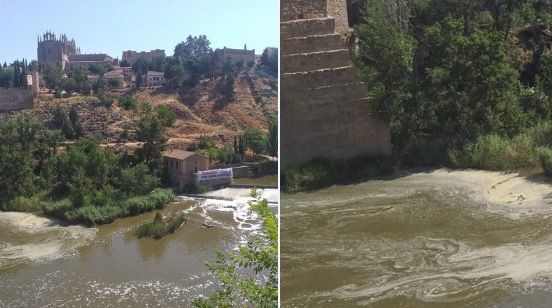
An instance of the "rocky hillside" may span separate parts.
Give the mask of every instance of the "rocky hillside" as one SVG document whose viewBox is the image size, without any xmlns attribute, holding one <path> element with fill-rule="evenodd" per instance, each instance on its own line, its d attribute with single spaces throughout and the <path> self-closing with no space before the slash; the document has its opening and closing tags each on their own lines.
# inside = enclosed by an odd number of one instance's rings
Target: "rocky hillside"
<svg viewBox="0 0 552 308">
<path fill-rule="evenodd" d="M 175 147 L 184 147 L 198 139 L 202 135 L 211 137 L 220 143 L 233 141 L 233 137 L 248 127 L 254 127 L 266 129 L 266 115 L 277 115 L 277 104 L 278 82 L 277 78 L 267 75 L 262 72 L 243 72 L 236 77 L 234 101 L 221 94 L 222 78 L 216 78 L 203 80 L 194 88 L 183 90 L 179 93 L 173 90 L 165 89 L 152 90 L 148 89 L 141 89 L 130 93 L 138 100 L 150 103 L 154 106 L 165 105 L 176 113 L 177 120 L 174 126 L 168 130 L 169 145 Z M 119 107 L 116 100 L 112 105 L 102 103 L 95 97 L 75 97 L 67 99 L 54 99 L 49 96 L 43 96 L 39 106 L 36 110 L 30 110 L 0 113 L 0 121 L 15 117 L 19 114 L 30 114 L 38 119 L 50 128 L 54 128 L 53 119 L 57 106 L 61 106 L 68 111 L 75 106 L 81 119 L 86 136 L 94 136 L 100 138 L 103 143 L 128 143 L 133 141 L 134 114 Z"/>
</svg>

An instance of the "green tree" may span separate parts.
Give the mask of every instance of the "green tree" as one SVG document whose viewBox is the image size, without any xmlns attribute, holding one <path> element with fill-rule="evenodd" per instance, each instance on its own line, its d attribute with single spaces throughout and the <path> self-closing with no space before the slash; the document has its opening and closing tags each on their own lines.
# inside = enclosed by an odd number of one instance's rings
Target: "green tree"
<svg viewBox="0 0 552 308">
<path fill-rule="evenodd" d="M 251 149 L 256 155 L 262 154 L 266 152 L 266 136 L 260 129 L 254 128 L 245 128 L 243 135 L 243 141 L 245 148 Z"/>
<path fill-rule="evenodd" d="M 276 117 L 269 116 L 267 119 L 268 127 L 268 131 L 266 139 L 267 140 L 266 145 L 266 149 L 269 155 L 274 156 L 274 157 L 278 156 L 278 122 Z"/>
<path fill-rule="evenodd" d="M 47 62 L 44 67 L 42 71 L 43 78 L 46 84 L 46 85 L 49 89 L 53 89 L 61 86 L 62 82 L 63 71 L 61 67 L 61 66 L 58 65 L 52 62 Z"/>
</svg>

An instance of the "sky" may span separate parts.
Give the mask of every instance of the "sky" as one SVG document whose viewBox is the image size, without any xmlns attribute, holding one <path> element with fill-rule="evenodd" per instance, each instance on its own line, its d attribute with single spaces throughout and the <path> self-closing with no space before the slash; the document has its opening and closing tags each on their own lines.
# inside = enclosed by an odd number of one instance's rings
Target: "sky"
<svg viewBox="0 0 552 308">
<path fill-rule="evenodd" d="M 57 34 L 65 33 L 69 39 L 74 38 L 82 53 L 105 53 L 120 60 L 123 50 L 148 51 L 154 49 L 165 49 L 166 55 L 172 55 L 176 45 L 190 35 L 207 35 L 213 49 L 226 47 L 231 48 L 243 48 L 246 43 L 248 49 L 255 49 L 257 54 L 261 54 L 265 47 L 279 47 L 279 0 L 92 0 L 0 0 L 0 63 L 26 58 L 29 62 L 36 59 L 37 36 L 49 30 Z"/>
</svg>

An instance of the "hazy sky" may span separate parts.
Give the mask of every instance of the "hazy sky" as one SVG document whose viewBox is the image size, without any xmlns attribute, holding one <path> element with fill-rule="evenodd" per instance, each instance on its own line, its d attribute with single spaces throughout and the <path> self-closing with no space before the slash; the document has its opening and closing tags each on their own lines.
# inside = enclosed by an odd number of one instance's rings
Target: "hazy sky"
<svg viewBox="0 0 552 308">
<path fill-rule="evenodd" d="M 57 34 L 64 33 L 70 38 L 74 38 L 82 53 L 105 53 L 120 59 L 124 50 L 148 51 L 156 48 L 165 49 L 167 55 L 172 55 L 176 44 L 186 39 L 188 35 L 206 34 L 213 49 L 222 47 L 241 48 L 246 44 L 248 49 L 255 48 L 258 55 L 267 46 L 279 46 L 279 0 L 110 0 L 0 0 L 0 64 L 23 58 L 30 60 L 36 59 L 37 37 L 49 29 Z"/>
</svg>

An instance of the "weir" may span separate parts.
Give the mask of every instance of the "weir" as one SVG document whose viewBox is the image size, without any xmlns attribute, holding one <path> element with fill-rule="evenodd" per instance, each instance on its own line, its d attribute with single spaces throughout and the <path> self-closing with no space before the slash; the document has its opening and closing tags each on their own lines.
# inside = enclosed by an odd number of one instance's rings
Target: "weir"
<svg viewBox="0 0 552 308">
<path fill-rule="evenodd" d="M 365 84 L 361 82 L 356 67 L 352 65 L 346 41 L 349 30 L 345 0 L 281 0 L 281 161 L 284 168 L 319 157 L 334 159 L 344 159 L 362 155 L 386 155 L 391 153 L 390 131 L 388 124 L 376 117 L 370 105 Z"/>
</svg>

